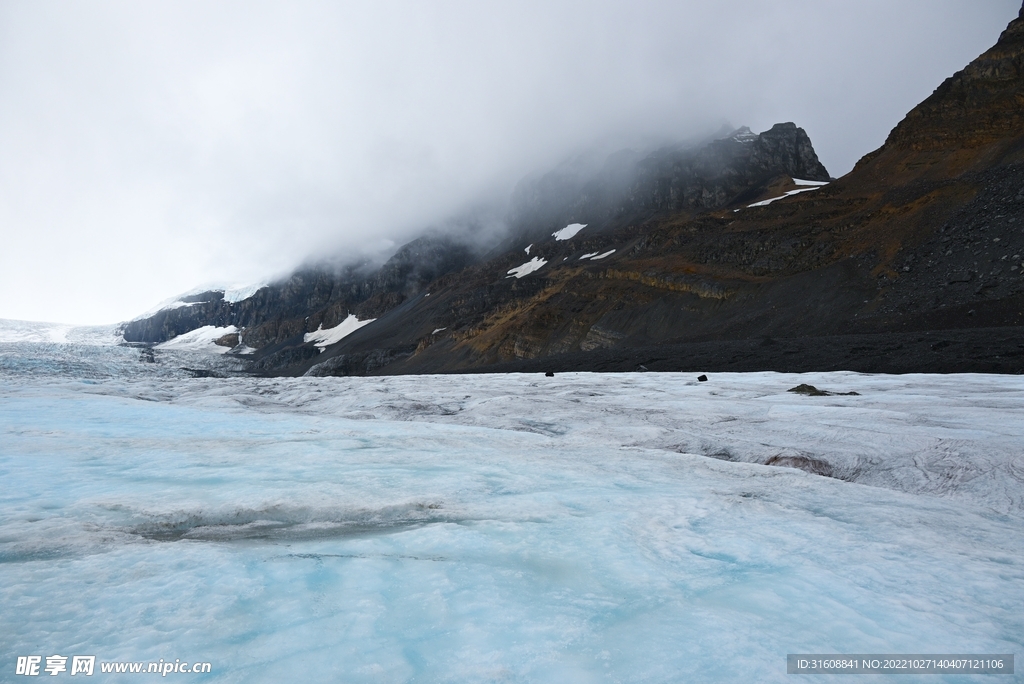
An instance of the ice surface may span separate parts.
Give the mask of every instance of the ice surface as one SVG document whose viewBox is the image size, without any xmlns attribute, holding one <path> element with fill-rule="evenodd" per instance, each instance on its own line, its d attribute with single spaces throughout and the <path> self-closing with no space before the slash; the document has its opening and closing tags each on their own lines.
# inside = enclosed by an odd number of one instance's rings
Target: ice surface
<svg viewBox="0 0 1024 684">
<path fill-rule="evenodd" d="M 978 375 L 720 374 L 701 384 L 688 374 L 465 375 L 374 378 L 185 378 L 157 373 L 173 352 L 158 352 L 158 363 L 122 367 L 122 376 L 84 382 L 79 371 L 90 362 L 107 369 L 121 348 L 97 348 L 73 372 L 45 375 L 0 362 L 0 560 L 1 651 L 6 654 L 96 654 L 100 660 L 205 660 L 213 663 L 213 681 L 787 682 L 786 652 L 1020 652 L 1024 633 L 1024 483 L 1024 377 Z M 832 478 L 760 463 L 779 455 L 819 460 L 836 469 Z M 785 391 L 801 382 L 861 396 L 807 397 Z M 903 677 L 900 682 L 983 681 L 988 678 Z"/>
<path fill-rule="evenodd" d="M 356 330 L 372 322 L 377 319 L 369 319 L 361 321 L 353 314 L 349 314 L 348 317 L 336 326 L 328 329 L 323 329 L 321 324 L 316 331 L 304 334 L 304 343 L 315 342 L 315 346 L 320 348 L 321 350 L 339 341 Z"/>
<path fill-rule="evenodd" d="M 262 281 L 258 283 L 243 285 L 236 285 L 225 288 L 223 297 L 225 301 L 233 303 L 243 301 L 251 297 L 261 289 L 268 286 L 267 282 Z"/>
<path fill-rule="evenodd" d="M 515 277 L 518 279 L 523 277 L 538 270 L 548 262 L 540 257 L 534 257 L 529 261 L 519 266 L 509 270 L 507 277 Z"/>
<path fill-rule="evenodd" d="M 217 345 L 214 341 L 230 334 L 237 333 L 238 329 L 234 326 L 228 326 L 220 327 L 207 325 L 177 336 L 167 341 L 155 346 L 155 349 L 193 351 L 220 354 L 230 351 L 231 347 Z"/>
<path fill-rule="evenodd" d="M 120 343 L 121 338 L 117 333 L 114 325 L 102 326 L 77 326 L 66 324 L 5 319 L 0 319 L 0 344 L 30 343 L 35 344 L 62 344 L 69 343 L 87 345 L 111 345 Z"/>
<path fill-rule="evenodd" d="M 574 223 L 568 225 L 564 228 L 557 231 L 552 234 L 556 241 L 561 241 L 568 240 L 575 236 L 580 231 L 588 225 L 586 224 Z"/>
</svg>

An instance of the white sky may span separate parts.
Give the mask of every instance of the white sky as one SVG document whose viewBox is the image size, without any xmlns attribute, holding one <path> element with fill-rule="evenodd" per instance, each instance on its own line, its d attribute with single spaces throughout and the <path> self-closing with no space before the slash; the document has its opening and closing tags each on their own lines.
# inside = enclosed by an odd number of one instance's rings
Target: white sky
<svg viewBox="0 0 1024 684">
<path fill-rule="evenodd" d="M 881 144 L 892 127 L 943 80 L 991 45 L 1020 8 L 1019 0 L 829 0 L 605 2 L 287 2 L 51 2 L 0 0 L 0 318 L 103 324 L 131 318 L 169 296 L 207 282 L 244 283 L 285 272 L 311 254 L 370 252 L 408 240 L 415 232 L 484 197 L 505 197 L 518 178 L 597 140 L 683 138 L 729 122 L 761 131 L 780 121 L 794 121 L 807 130 L 822 161 L 834 176 L 846 173 L 859 157 Z"/>
</svg>

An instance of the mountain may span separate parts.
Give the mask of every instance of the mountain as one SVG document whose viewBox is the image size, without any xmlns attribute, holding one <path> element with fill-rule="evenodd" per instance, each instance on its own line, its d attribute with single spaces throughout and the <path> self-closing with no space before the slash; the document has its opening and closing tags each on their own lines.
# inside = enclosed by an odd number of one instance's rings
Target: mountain
<svg viewBox="0 0 1024 684">
<path fill-rule="evenodd" d="M 321 375 L 508 370 L 703 370 L 1024 371 L 1024 277 L 1024 143 L 1023 106 L 1024 17 L 1015 19 L 993 47 L 942 84 L 896 126 L 882 147 L 866 156 L 845 177 L 831 182 L 804 131 L 790 122 L 758 134 L 740 128 L 698 145 L 667 147 L 650 153 L 620 152 L 597 165 L 569 164 L 521 183 L 513 195 L 509 233 L 501 243 L 482 255 L 451 238 L 431 237 L 409 244 L 379 270 L 353 267 L 340 271 L 304 270 L 239 302 L 226 302 L 218 292 L 125 325 L 125 340 L 154 343 L 202 325 L 235 326 L 260 372 Z M 325 333 L 349 320 L 372 321 L 330 344 Z"/>
<path fill-rule="evenodd" d="M 818 160 L 806 132 L 792 124 L 780 124 L 758 136 L 743 128 L 699 145 L 664 148 L 644 157 L 628 150 L 609 156 L 596 171 L 568 163 L 537 179 L 523 180 L 513 194 L 508 236 L 486 254 L 448 235 L 426 235 L 404 246 L 379 269 L 361 263 L 340 268 L 306 267 L 280 282 L 242 293 L 211 290 L 186 294 L 156 312 L 124 324 L 122 332 L 127 343 L 160 343 L 204 326 L 235 330 L 222 343 L 257 349 L 257 366 L 266 370 L 317 357 L 322 350 L 305 340 L 319 330 L 335 328 L 351 316 L 365 321 L 393 311 L 443 276 L 505 260 L 510 250 L 517 254 L 532 242 L 554 241 L 551 233 L 568 222 L 587 221 L 589 234 L 613 230 L 636 219 L 663 213 L 692 215 L 730 203 L 734 198 L 761 195 L 769 184 L 790 171 L 825 181 L 829 176 Z M 492 299 L 484 298 L 476 315 L 482 314 Z"/>
</svg>

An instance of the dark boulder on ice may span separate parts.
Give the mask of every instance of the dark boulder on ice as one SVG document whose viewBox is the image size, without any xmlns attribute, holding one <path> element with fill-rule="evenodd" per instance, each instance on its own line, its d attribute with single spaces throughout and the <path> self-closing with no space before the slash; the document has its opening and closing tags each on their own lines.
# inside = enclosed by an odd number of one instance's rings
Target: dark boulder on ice
<svg viewBox="0 0 1024 684">
<path fill-rule="evenodd" d="M 801 384 L 788 390 L 788 392 L 810 396 L 859 396 L 859 393 L 854 391 L 842 393 L 821 390 L 810 384 Z"/>
</svg>

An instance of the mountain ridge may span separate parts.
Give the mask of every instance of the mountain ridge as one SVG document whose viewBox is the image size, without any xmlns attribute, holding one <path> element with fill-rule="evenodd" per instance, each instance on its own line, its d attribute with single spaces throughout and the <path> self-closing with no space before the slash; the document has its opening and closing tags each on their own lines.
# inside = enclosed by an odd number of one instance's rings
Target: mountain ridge
<svg viewBox="0 0 1024 684">
<path fill-rule="evenodd" d="M 921 346 L 931 333 L 967 339 L 975 331 L 1024 327 L 1024 230 L 1024 140 L 1020 118 L 1024 105 L 1024 7 L 991 48 L 947 80 L 894 127 L 883 146 L 862 158 L 848 175 L 831 182 L 803 130 L 787 122 L 755 136 L 742 128 L 697 149 L 662 148 L 642 157 L 628 156 L 589 177 L 549 174 L 518 188 L 512 229 L 497 249 L 444 262 L 410 287 L 384 277 L 377 286 L 323 281 L 315 296 L 243 330 L 242 341 L 263 341 L 252 360 L 257 372 L 316 375 L 478 371 L 493 368 L 630 368 L 635 350 L 676 349 L 667 369 L 681 369 L 701 358 L 707 369 L 732 367 L 730 358 L 696 353 L 700 344 L 759 350 L 745 370 L 792 367 L 773 345 L 750 347 L 750 339 L 809 340 L 792 351 L 830 366 L 829 358 L 857 368 L 885 368 L 885 359 L 903 354 L 892 344 L 863 345 L 862 358 L 839 351 L 843 339 L 926 334 L 902 343 L 904 350 Z M 304 343 L 304 332 L 334 325 L 375 297 L 361 312 L 377 320 L 322 351 Z M 902 370 L 966 368 L 953 354 L 963 344 L 938 340 L 893 366 Z M 978 370 L 1023 371 L 1020 349 L 1009 334 L 995 364 L 978 360 Z M 146 342 L 169 331 L 166 321 L 200 312 L 194 307 L 164 316 L 164 326 L 143 323 L 125 332 Z M 567 241 L 551 237 L 566 225 L 587 225 Z M 837 349 L 832 358 L 815 347 L 813 339 Z M 311 288 L 292 287 L 297 296 Z M 438 257 L 446 248 L 425 251 Z"/>
</svg>

